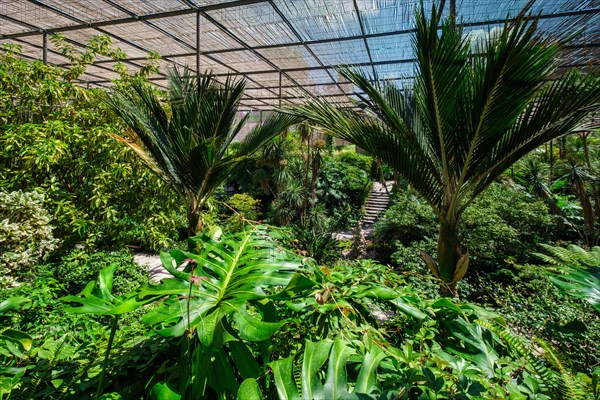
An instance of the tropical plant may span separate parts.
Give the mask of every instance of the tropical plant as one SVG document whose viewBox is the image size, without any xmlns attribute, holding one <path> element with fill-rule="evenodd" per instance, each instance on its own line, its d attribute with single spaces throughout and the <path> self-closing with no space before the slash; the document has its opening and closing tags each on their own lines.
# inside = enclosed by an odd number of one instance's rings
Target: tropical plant
<svg viewBox="0 0 600 400">
<path fill-rule="evenodd" d="M 556 247 L 540 244 L 547 254 L 536 254 L 545 261 L 556 266 L 551 274 L 550 279 L 554 284 L 564 292 L 589 302 L 597 311 L 600 311 L 600 247 L 597 246 L 587 251 L 578 246 L 572 244 L 565 248 Z"/>
<path fill-rule="evenodd" d="M 526 15 L 527 8 L 512 22 L 506 22 L 500 32 L 474 43 L 453 18 L 441 22 L 441 12 L 434 6 L 428 19 L 423 6 L 416 18 L 416 31 L 413 42 L 416 59 L 414 82 L 403 87 L 346 68 L 341 74 L 366 94 L 363 103 L 365 112 L 343 109 L 329 104 L 323 99 L 315 99 L 288 112 L 310 119 L 328 133 L 354 143 L 395 169 L 429 204 L 439 219 L 437 262 L 424 253 L 425 259 L 431 271 L 441 282 L 441 292 L 445 295 L 458 295 L 457 283 L 466 275 L 469 254 L 462 247 L 458 229 L 462 214 L 477 196 L 518 159 L 547 141 L 562 136 L 577 127 L 590 113 L 600 108 L 600 78 L 569 72 L 558 78 L 554 77 L 562 42 L 549 39 L 537 31 L 537 20 Z"/>
<path fill-rule="evenodd" d="M 104 97 L 104 101 L 113 112 L 122 119 L 130 129 L 125 136 L 114 135 L 114 137 L 130 146 L 148 166 L 169 184 L 171 188 L 188 201 L 188 229 L 191 236 L 202 229 L 201 211 L 210 197 L 236 167 L 276 135 L 297 121 L 295 117 L 289 115 L 273 114 L 261 125 L 257 126 L 241 140 L 241 145 L 232 148 L 231 144 L 242 130 L 249 114 L 238 120 L 238 109 L 245 87 L 245 81 L 229 78 L 222 84 L 210 71 L 195 77 L 188 68 L 181 72 L 177 69 L 171 69 L 169 75 L 169 85 L 167 93 L 168 110 L 163 106 L 156 89 L 143 81 L 133 80 L 130 87 L 124 87 Z"/>
<path fill-rule="evenodd" d="M 582 210 L 584 226 L 583 231 L 584 242 L 589 247 L 594 246 L 597 242 L 596 224 L 593 205 L 591 197 L 588 192 L 588 183 L 598 179 L 591 174 L 587 166 L 581 165 L 572 160 L 560 166 L 566 171 L 562 178 L 568 182 L 571 192 L 579 200 Z"/>
<path fill-rule="evenodd" d="M 104 380 L 114 339 L 118 326 L 118 319 L 122 315 L 133 311 L 156 299 L 151 297 L 143 301 L 136 299 L 137 293 L 129 293 L 118 296 L 113 295 L 113 276 L 117 265 L 115 264 L 101 269 L 97 282 L 89 282 L 79 296 L 66 296 L 63 301 L 78 303 L 82 306 L 72 307 L 67 307 L 65 311 L 73 313 L 82 313 L 111 316 L 110 334 L 95 397 L 99 397 L 104 387 Z"/>
<path fill-rule="evenodd" d="M 355 382 L 349 387 L 346 370 L 348 359 L 357 352 L 347 342 L 338 339 L 334 341 L 326 340 L 316 342 L 306 341 L 304 353 L 303 353 L 300 377 L 300 387 L 298 388 L 295 379 L 294 371 L 295 363 L 294 356 L 271 362 L 270 365 L 273 370 L 274 378 L 278 393 L 280 399 L 353 399 L 370 398 L 369 393 L 377 394 L 381 393 L 380 383 L 377 374 L 379 363 L 387 356 L 378 346 L 372 343 L 362 362 Z M 321 369 L 328 359 L 328 366 L 324 384 L 321 379 Z"/>
<path fill-rule="evenodd" d="M 5 321 L 7 318 L 6 312 L 15 309 L 19 309 L 22 305 L 31 302 L 27 299 L 22 297 L 12 297 L 0 302 L 0 334 L 0 399 L 4 399 L 4 395 L 9 395 L 24 374 L 27 368 L 17 365 L 20 359 L 25 358 L 23 353 L 31 349 L 33 338 L 28 334 L 19 330 L 13 329 Z"/>
</svg>

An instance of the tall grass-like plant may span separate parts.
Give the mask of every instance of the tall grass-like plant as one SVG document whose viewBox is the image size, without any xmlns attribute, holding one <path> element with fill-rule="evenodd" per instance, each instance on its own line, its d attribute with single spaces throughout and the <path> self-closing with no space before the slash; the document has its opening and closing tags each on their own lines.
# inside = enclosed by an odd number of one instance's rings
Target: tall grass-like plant
<svg viewBox="0 0 600 400">
<path fill-rule="evenodd" d="M 497 35 L 492 35 L 473 41 L 453 17 L 443 22 L 435 5 L 428 18 L 423 7 L 416 17 L 416 31 L 413 41 L 416 62 L 414 82 L 403 87 L 370 77 L 351 69 L 341 70 L 342 75 L 364 92 L 364 112 L 342 109 L 329 104 L 324 99 L 315 99 L 288 112 L 310 119 L 325 131 L 361 147 L 393 168 L 429 203 L 439 219 L 439 230 L 436 262 L 428 254 L 423 255 L 433 275 L 440 279 L 442 295 L 457 296 L 457 283 L 465 276 L 468 266 L 468 253 L 462 244 L 458 228 L 461 217 L 468 206 L 501 174 L 522 157 L 542 144 L 572 131 L 591 113 L 600 109 L 600 78 L 571 71 L 556 78 L 558 58 L 563 43 L 546 37 L 537 31 L 537 20 L 528 16 L 526 8 L 514 22 L 506 22 Z"/>
<path fill-rule="evenodd" d="M 201 212 L 208 199 L 233 170 L 268 141 L 298 120 L 291 115 L 273 114 L 262 124 L 251 130 L 238 146 L 230 146 L 242 130 L 249 114 L 239 119 L 238 109 L 245 89 L 245 81 L 229 78 L 220 83 L 210 71 L 200 75 L 194 75 L 187 69 L 182 72 L 173 68 L 169 74 L 169 83 L 166 100 L 167 106 L 163 106 L 157 89 L 142 81 L 133 80 L 130 87 L 122 87 L 104 98 L 105 102 L 129 128 L 127 137 L 115 136 L 133 149 L 147 165 L 168 183 L 174 190 L 188 201 L 189 234 L 193 235 L 202 228 Z"/>
</svg>

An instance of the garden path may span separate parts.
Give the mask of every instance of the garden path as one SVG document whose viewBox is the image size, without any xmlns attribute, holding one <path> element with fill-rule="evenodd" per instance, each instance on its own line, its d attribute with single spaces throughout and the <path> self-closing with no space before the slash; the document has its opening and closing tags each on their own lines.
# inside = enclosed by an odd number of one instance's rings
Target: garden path
<svg viewBox="0 0 600 400">
<path fill-rule="evenodd" d="M 374 183 L 365 207 L 365 214 L 362 221 L 361 231 L 364 237 L 367 237 L 371 235 L 373 225 L 384 211 L 388 208 L 390 200 L 389 196 L 394 182 L 392 181 L 386 181 L 385 186 L 379 182 Z M 345 231 L 334 234 L 334 235 L 337 240 L 353 240 L 354 236 L 352 231 Z"/>
</svg>

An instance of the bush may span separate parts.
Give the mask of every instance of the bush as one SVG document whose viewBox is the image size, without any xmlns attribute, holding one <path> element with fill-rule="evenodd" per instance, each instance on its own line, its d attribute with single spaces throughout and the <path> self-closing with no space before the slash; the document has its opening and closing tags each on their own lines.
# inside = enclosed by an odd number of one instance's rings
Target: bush
<svg viewBox="0 0 600 400">
<path fill-rule="evenodd" d="M 97 102 L 98 90 L 84 89 L 72 82 L 64 80 L 65 69 L 48 66 L 40 62 L 27 62 L 11 51 L 0 53 L 0 86 L 7 90 L 8 96 L 0 95 L 0 186 L 8 191 L 37 191 L 44 194 L 44 206 L 54 218 L 55 234 L 66 248 L 83 242 L 91 247 L 110 247 L 127 243 L 135 243 L 157 250 L 177 240 L 177 228 L 180 223 L 187 224 L 181 201 L 158 176 L 144 167 L 132 151 L 109 136 L 113 134 L 122 135 L 123 129 L 105 108 Z"/>
<path fill-rule="evenodd" d="M 529 337 L 540 337 L 550 342 L 561 353 L 568 356 L 566 361 L 568 365 L 578 371 L 590 372 L 594 366 L 600 364 L 600 317 L 588 303 L 562 293 L 550 281 L 540 266 L 510 264 L 498 271 L 484 274 L 474 271 L 470 275 L 471 286 L 460 291 L 470 300 L 492 306 L 510 322 L 518 332 Z"/>
<path fill-rule="evenodd" d="M 1 279 L 5 279 L 4 285 L 16 276 L 28 271 L 31 267 L 44 258 L 44 256 L 56 249 L 58 242 L 53 235 L 51 221 L 51 217 L 43 206 L 44 202 L 44 195 L 38 192 L 24 192 L 19 190 L 14 192 L 0 192 L 0 269 Z M 0 281 L 0 285 L 4 284 Z"/>
<path fill-rule="evenodd" d="M 133 256 L 130 252 L 122 251 L 111 253 L 101 252 L 89 253 L 82 250 L 75 250 L 62 258 L 58 263 L 52 264 L 47 267 L 61 283 L 67 292 L 73 294 L 79 293 L 85 286 L 88 282 L 96 280 L 101 269 L 116 263 L 117 265 L 114 276 L 113 287 L 113 293 L 118 294 L 128 293 L 137 289 L 144 283 L 148 283 L 149 275 L 147 271 L 133 261 Z"/>
<path fill-rule="evenodd" d="M 371 187 L 371 181 L 367 173 L 357 167 L 330 158 L 325 160 L 321 169 L 317 186 L 318 201 L 331 213 L 334 221 L 331 228 L 338 229 L 346 229 L 355 225 L 362 215 L 362 208 L 368 197 Z"/>
<path fill-rule="evenodd" d="M 372 157 L 370 156 L 357 153 L 354 151 L 342 151 L 337 155 L 336 159 L 341 162 L 348 165 L 358 168 L 364 171 L 368 174 L 371 174 L 373 167 L 374 161 Z"/>
<path fill-rule="evenodd" d="M 253 221 L 257 221 L 259 217 L 260 200 L 256 199 L 250 195 L 245 193 L 237 193 L 226 200 L 228 207 L 227 211 L 230 215 L 225 222 L 225 228 L 229 231 L 239 231 L 245 226 L 248 220 Z"/>
<path fill-rule="evenodd" d="M 549 241 L 553 219 L 549 214 L 546 206 L 543 201 L 535 198 L 520 190 L 496 183 L 492 185 L 467 208 L 461 221 L 460 230 L 465 248 L 469 251 L 471 262 L 480 265 L 503 260 L 512 257 L 526 262 L 535 249 L 536 243 Z M 408 190 L 397 193 L 393 200 L 393 204 L 386 212 L 385 217 L 374 225 L 373 238 L 376 248 L 385 256 L 396 250 L 396 242 L 406 247 L 423 240 L 437 240 L 438 220 L 429 206 L 415 194 Z M 403 263 L 400 254 L 391 257 L 400 265 Z"/>
</svg>

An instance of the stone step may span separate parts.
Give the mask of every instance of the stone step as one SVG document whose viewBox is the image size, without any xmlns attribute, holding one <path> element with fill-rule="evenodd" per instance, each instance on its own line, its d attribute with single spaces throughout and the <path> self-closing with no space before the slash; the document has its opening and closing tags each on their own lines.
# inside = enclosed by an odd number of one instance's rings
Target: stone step
<svg viewBox="0 0 600 400">
<path fill-rule="evenodd" d="M 366 209 L 373 208 L 387 208 L 387 207 L 389 203 L 370 203 L 365 206 Z"/>
<path fill-rule="evenodd" d="M 369 204 L 375 204 L 379 205 L 380 204 L 385 205 L 389 204 L 389 200 L 387 199 L 378 199 L 374 200 L 370 200 L 366 203 L 367 207 Z"/>
</svg>

